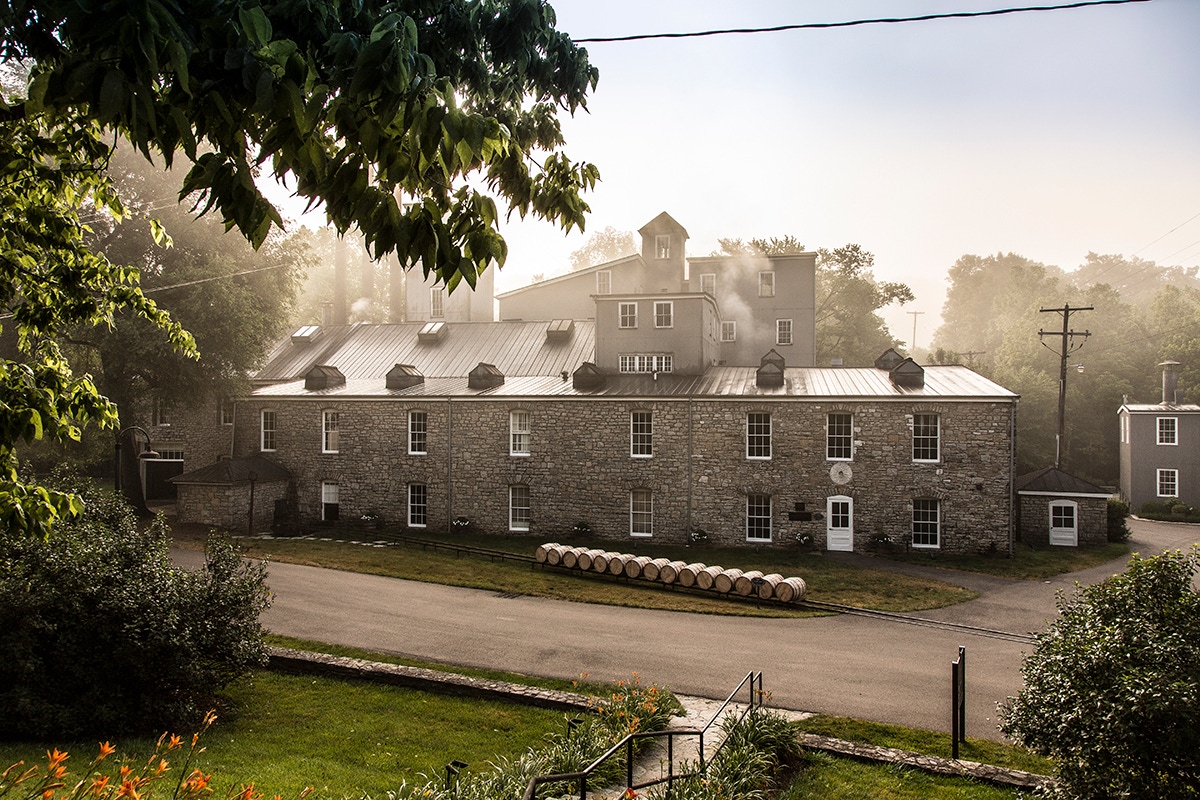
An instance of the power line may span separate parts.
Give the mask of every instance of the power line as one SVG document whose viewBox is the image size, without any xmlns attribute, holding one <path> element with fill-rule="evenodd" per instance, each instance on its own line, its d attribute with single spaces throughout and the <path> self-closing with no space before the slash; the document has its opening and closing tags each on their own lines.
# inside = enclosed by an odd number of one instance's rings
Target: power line
<svg viewBox="0 0 1200 800">
<path fill-rule="evenodd" d="M 1200 212 L 1199 212 L 1178 225 L 1174 228 L 1160 236 L 1134 253 L 1135 256 L 1178 230 L 1194 220 L 1200 217 Z M 1187 249 L 1186 247 L 1182 249 Z"/>
<path fill-rule="evenodd" d="M 628 35 L 624 36 L 579 38 L 572 40 L 577 43 L 602 43 L 665 39 L 695 38 L 731 34 L 748 34 L 769 33 L 809 29 L 831 29 L 871 25 L 982 17 L 990 17 L 1020 13 L 1077 9 L 1087 7 L 1149 2 L 1151 0 L 1085 0 L 1080 2 L 1066 4 L 1004 8 L 984 11 L 940 13 L 905 17 L 875 18 L 823 23 L 802 23 L 765 27 L 718 29 L 702 31 Z"/>
</svg>

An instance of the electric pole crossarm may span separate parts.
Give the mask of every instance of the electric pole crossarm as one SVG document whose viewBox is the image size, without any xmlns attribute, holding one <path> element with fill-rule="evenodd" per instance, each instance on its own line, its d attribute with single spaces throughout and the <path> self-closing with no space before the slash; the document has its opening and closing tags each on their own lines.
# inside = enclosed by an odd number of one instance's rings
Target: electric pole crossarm
<svg viewBox="0 0 1200 800">
<path fill-rule="evenodd" d="M 1083 347 L 1083 340 L 1076 346 L 1074 342 L 1076 337 L 1086 340 L 1091 335 L 1089 331 L 1077 332 L 1070 328 L 1070 314 L 1074 312 L 1094 310 L 1094 307 L 1071 307 L 1067 302 L 1060 308 L 1041 308 L 1039 313 L 1060 313 L 1063 319 L 1061 332 L 1039 330 L 1038 334 L 1040 339 L 1050 336 L 1060 336 L 1060 366 L 1058 412 L 1056 441 L 1055 468 L 1061 468 L 1062 460 L 1063 442 L 1065 431 L 1065 402 L 1067 367 L 1068 356 Z"/>
</svg>

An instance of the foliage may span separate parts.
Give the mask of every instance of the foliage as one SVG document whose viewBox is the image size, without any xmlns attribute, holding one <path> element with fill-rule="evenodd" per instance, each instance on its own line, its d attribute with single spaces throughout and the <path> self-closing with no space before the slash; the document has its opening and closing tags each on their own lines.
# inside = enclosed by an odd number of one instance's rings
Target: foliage
<svg viewBox="0 0 1200 800">
<path fill-rule="evenodd" d="M 1139 516 L 1148 519 L 1163 521 L 1190 522 L 1200 521 L 1200 512 L 1181 501 L 1168 499 L 1147 501 L 1142 504 L 1138 512 Z"/>
<path fill-rule="evenodd" d="M 612 225 L 589 235 L 584 245 L 570 254 L 571 270 L 576 271 L 636 254 L 638 250 L 638 242 L 633 232 L 616 230 Z"/>
<path fill-rule="evenodd" d="M 7 530 L 45 534 L 56 519 L 80 512 L 78 500 L 19 480 L 14 449 L 18 442 L 78 440 L 83 425 L 115 426 L 116 411 L 87 376 L 75 376 L 56 343 L 71 329 L 111 325 L 120 312 L 142 318 L 164 331 L 174 349 L 194 358 L 193 339 L 141 292 L 137 270 L 115 264 L 87 245 L 90 217 L 125 218 L 125 206 L 105 172 L 115 139 L 125 139 L 146 157 L 191 164 L 180 193 L 260 247 L 283 221 L 253 180 L 266 169 L 324 212 L 340 233 L 358 227 L 375 259 L 394 252 L 405 267 L 419 262 L 452 290 L 462 282 L 473 287 L 482 269 L 503 263 L 507 249 L 497 230 L 500 210 L 582 228 L 587 205 L 580 196 L 599 178 L 595 166 L 566 158 L 557 112 L 582 109 L 599 76 L 584 51 L 555 29 L 554 12 L 541 0 L 363 2 L 212 0 L 187 5 L 149 0 L 132 13 L 115 13 L 110 5 L 47 0 L 5 5 L 0 12 L 0 61 L 32 66 L 27 90 L 0 97 L 0 247 L 3 282 L 0 298 L 21 356 L 0 362 L 0 520 Z M 156 239 L 164 239 L 160 225 L 150 225 Z"/>
<path fill-rule="evenodd" d="M 1131 512 L 1129 503 L 1117 498 L 1109 498 L 1107 502 L 1107 539 L 1111 542 L 1126 542 L 1132 534 L 1128 524 L 1128 518 Z"/>
<path fill-rule="evenodd" d="M 1024 689 L 1001 706 L 1001 730 L 1016 741 L 1057 759 L 1059 783 L 1071 797 L 1200 797 L 1200 768 L 1194 755 L 1200 750 L 1200 595 L 1190 585 L 1200 562 L 1200 548 L 1187 553 L 1171 552 L 1144 559 L 1134 555 L 1126 572 L 1097 585 L 1080 589 L 1072 599 L 1058 598 L 1059 618 L 1037 637 L 1036 649 L 1023 663 Z"/>
<path fill-rule="evenodd" d="M 264 565 L 244 562 L 228 542 L 213 540 L 207 548 L 205 569 L 189 573 L 171 564 L 168 530 L 162 518 L 142 531 L 127 505 L 112 495 L 84 491 L 89 513 L 84 520 L 59 525 L 51 537 L 2 537 L 0 545 L 0 736 L 65 736 L 156 729 L 197 719 L 214 692 L 265 659 L 259 614 L 268 604 Z"/>
</svg>

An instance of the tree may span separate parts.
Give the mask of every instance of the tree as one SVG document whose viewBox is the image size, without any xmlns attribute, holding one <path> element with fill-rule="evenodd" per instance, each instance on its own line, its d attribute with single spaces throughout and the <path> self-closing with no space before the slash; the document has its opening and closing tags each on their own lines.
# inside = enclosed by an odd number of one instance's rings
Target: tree
<svg viewBox="0 0 1200 800">
<path fill-rule="evenodd" d="M 1016 741 L 1055 758 L 1060 785 L 1070 796 L 1084 798 L 1183 798 L 1200 796 L 1200 765 L 1195 758 L 1200 749 L 1200 597 L 1191 585 L 1200 560 L 1200 550 L 1172 552 L 1144 559 L 1134 555 L 1126 572 L 1095 586 L 1079 589 L 1071 601 L 1059 596 L 1059 618 L 1037 637 L 1036 649 L 1023 663 L 1024 689 L 1001 705 L 1001 730 Z"/>
<path fill-rule="evenodd" d="M 260 247 L 282 219 L 253 182 L 265 168 L 325 213 L 340 233 L 357 227 L 376 259 L 394 252 L 405 267 L 420 261 L 452 290 L 505 258 L 506 248 L 496 228 L 500 210 L 582 228 L 587 205 L 580 196 L 598 179 L 596 167 L 566 158 L 557 112 L 581 109 L 598 76 L 584 52 L 554 28 L 554 13 L 542 0 L 407 0 L 400 2 L 207 0 L 186 5 L 150 0 L 128 10 L 65 0 L 23 0 L 0 8 L 0 62 L 33 64 L 26 94 L 7 93 L 0 103 L 0 292 L 21 357 L 0 362 L 0 521 L 9 529 L 44 532 L 58 517 L 79 511 L 78 499 L 26 483 L 16 473 L 16 445 L 38 439 L 77 440 L 84 424 L 115 425 L 117 413 L 88 376 L 76 376 L 56 342 L 80 326 L 110 325 L 123 313 L 159 326 L 176 349 L 195 357 L 193 338 L 141 292 L 137 270 L 115 264 L 88 247 L 83 216 L 102 212 L 123 219 L 126 209 L 105 171 L 115 138 L 125 139 L 146 157 L 191 164 L 180 193 Z"/>
<path fill-rule="evenodd" d="M 634 233 L 627 231 L 619 231 L 610 225 L 604 229 L 591 234 L 583 246 L 570 254 L 571 271 L 576 271 L 635 254 L 639 251 Z"/>
</svg>

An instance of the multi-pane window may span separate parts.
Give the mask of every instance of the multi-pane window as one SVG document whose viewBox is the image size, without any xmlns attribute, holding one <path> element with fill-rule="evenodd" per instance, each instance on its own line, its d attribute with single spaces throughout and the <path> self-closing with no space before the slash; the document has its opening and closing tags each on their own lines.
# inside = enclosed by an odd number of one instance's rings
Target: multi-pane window
<svg viewBox="0 0 1200 800">
<path fill-rule="evenodd" d="M 651 489 L 633 489 L 630 494 L 630 535 L 635 536 L 651 536 L 653 532 L 653 499 Z"/>
<path fill-rule="evenodd" d="M 531 503 L 530 490 L 527 485 L 512 485 L 510 489 L 510 530 L 517 531 L 528 531 L 530 527 L 531 513 Z"/>
<path fill-rule="evenodd" d="M 827 460 L 851 460 L 853 455 L 853 414 L 844 412 L 832 412 L 827 415 Z"/>
<path fill-rule="evenodd" d="M 673 301 L 656 301 L 654 305 L 655 328 L 669 328 L 673 327 Z"/>
<path fill-rule="evenodd" d="M 624 373 L 648 373 L 661 372 L 668 373 L 672 372 L 673 358 L 672 354 L 620 354 L 619 359 L 619 372 Z"/>
<path fill-rule="evenodd" d="M 408 525 L 412 527 L 426 527 L 428 519 L 428 487 L 424 484 L 413 483 L 408 486 Z"/>
<path fill-rule="evenodd" d="M 736 340 L 736 321 L 721 321 L 721 341 L 726 342 L 732 342 Z"/>
<path fill-rule="evenodd" d="M 530 455 L 531 426 L 530 412 L 523 410 L 515 410 L 510 413 L 510 454 L 516 456 Z"/>
<path fill-rule="evenodd" d="M 700 274 L 700 291 L 711 296 L 715 296 L 716 278 L 716 273 Z"/>
<path fill-rule="evenodd" d="M 746 537 L 748 541 L 770 541 L 772 537 L 772 499 L 770 495 L 764 494 L 748 494 L 746 504 Z"/>
<path fill-rule="evenodd" d="M 1177 434 L 1177 417 L 1157 417 L 1157 443 L 1160 445 L 1177 445 L 1178 441 Z"/>
<path fill-rule="evenodd" d="M 793 344 L 793 323 L 792 319 L 776 319 L 776 341 L 777 345 L 789 345 Z"/>
<path fill-rule="evenodd" d="M 670 235 L 664 234 L 660 234 L 655 236 L 655 250 L 657 259 L 666 259 L 670 257 L 670 253 L 671 239 Z"/>
<path fill-rule="evenodd" d="M 1119 439 L 1121 443 L 1129 443 L 1130 439 L 1129 432 L 1129 416 L 1123 412 L 1119 417 L 1120 427 Z"/>
<path fill-rule="evenodd" d="M 912 457 L 914 461 L 922 461 L 937 462 L 940 457 L 940 420 L 938 414 L 914 414 L 913 419 L 912 442 Z"/>
<path fill-rule="evenodd" d="M 167 413 L 166 404 L 160 397 L 154 397 L 152 402 L 151 417 L 151 425 L 157 427 L 165 427 L 171 425 Z"/>
<path fill-rule="evenodd" d="M 618 304 L 619 322 L 620 329 L 636 329 L 638 325 L 638 307 L 636 302 L 622 302 Z"/>
<path fill-rule="evenodd" d="M 334 482 L 323 482 L 321 485 L 322 499 L 321 512 L 321 519 L 324 521 L 336 521 L 339 517 L 339 485 Z"/>
<path fill-rule="evenodd" d="M 752 412 L 747 414 L 746 433 L 747 450 L 746 448 L 747 459 L 770 459 L 772 455 L 772 436 L 771 417 L 770 413 Z"/>
<path fill-rule="evenodd" d="M 775 296 L 775 273 L 772 271 L 759 272 L 759 297 L 771 297 Z"/>
<path fill-rule="evenodd" d="M 444 317 L 444 307 L 445 295 L 444 288 L 439 287 L 430 289 L 430 319 L 440 319 Z"/>
<path fill-rule="evenodd" d="M 234 402 L 232 398 L 222 398 L 220 405 L 220 425 L 234 425 Z"/>
<path fill-rule="evenodd" d="M 1075 529 L 1076 504 L 1068 502 L 1054 503 L 1052 502 L 1049 507 L 1050 515 L 1050 527 L 1053 529 Z"/>
<path fill-rule="evenodd" d="M 263 410 L 261 413 L 261 428 L 260 449 L 263 451 L 276 451 L 276 441 L 277 419 L 275 410 Z"/>
<path fill-rule="evenodd" d="M 939 501 L 935 499 L 914 499 L 912 506 L 912 543 L 914 547 L 936 548 L 940 546 L 940 514 Z"/>
<path fill-rule="evenodd" d="M 630 452 L 632 457 L 651 457 L 653 453 L 653 416 L 651 411 L 632 411 L 631 416 L 631 447 Z"/>
<path fill-rule="evenodd" d="M 427 411 L 409 411 L 408 421 L 409 429 L 409 441 L 408 450 L 409 454 L 423 455 L 427 453 L 428 443 L 428 426 Z"/>
<path fill-rule="evenodd" d="M 339 411 L 325 410 L 322 414 L 322 419 L 323 428 L 322 437 L 322 452 L 329 453 L 336 453 L 339 449 Z"/>
<path fill-rule="evenodd" d="M 596 294 L 611 294 L 612 290 L 612 274 L 610 270 L 601 270 L 596 273 Z"/>
<path fill-rule="evenodd" d="M 1157 469 L 1157 495 L 1160 497 L 1178 497 L 1178 471 L 1174 469 Z"/>
</svg>

